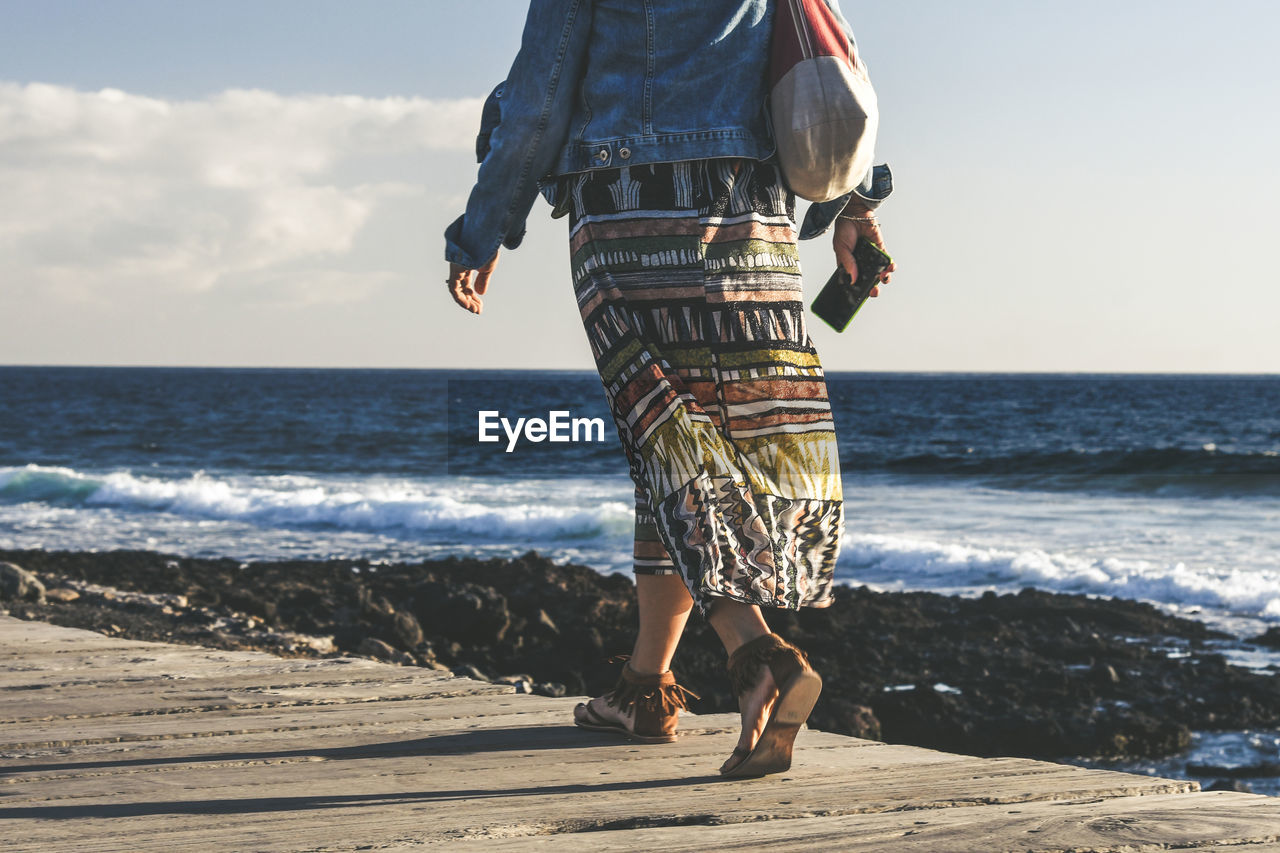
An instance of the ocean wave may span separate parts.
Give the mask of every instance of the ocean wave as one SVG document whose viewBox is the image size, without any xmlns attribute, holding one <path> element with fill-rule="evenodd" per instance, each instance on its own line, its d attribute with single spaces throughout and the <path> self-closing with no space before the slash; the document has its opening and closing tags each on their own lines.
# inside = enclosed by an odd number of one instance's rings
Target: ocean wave
<svg viewBox="0 0 1280 853">
<path fill-rule="evenodd" d="M 957 590 L 991 588 L 1009 590 L 1028 586 L 1056 592 L 1094 594 L 1157 602 L 1186 610 L 1208 608 L 1280 622 L 1280 571 L 1194 568 L 1183 563 L 1163 564 L 1148 561 L 1085 557 L 1033 549 L 1019 550 L 870 534 L 846 534 L 838 567 L 838 578 L 888 588 Z"/>
<path fill-rule="evenodd" d="M 1013 490 L 1096 491 L 1142 494 L 1152 496 L 1280 497 L 1280 452 L 1273 450 L 1240 450 L 1209 443 L 1197 448 L 1094 449 L 1080 448 L 1051 451 L 1019 451 L 1003 453 L 998 450 L 959 446 L 940 452 L 925 452 L 878 458 L 874 455 L 845 454 L 842 470 L 849 475 L 886 474 L 892 477 L 958 477 Z"/>
<path fill-rule="evenodd" d="M 242 522 L 261 527 L 307 527 L 426 536 L 437 542 L 459 540 L 540 542 L 620 537 L 631 533 L 633 518 L 631 505 L 582 495 L 583 500 L 568 499 L 559 480 L 545 487 L 560 489 L 560 500 L 538 499 L 527 486 L 507 504 L 468 500 L 464 489 L 454 486 L 434 487 L 403 480 L 329 481 L 293 475 L 222 477 L 197 472 L 180 480 L 141 476 L 128 472 L 88 474 L 65 468 L 30 465 L 19 468 L 0 468 L 0 504 L 34 503 L 58 507 L 108 508 L 145 513 L 169 513 L 189 518 Z"/>
<path fill-rule="evenodd" d="M 496 548 L 519 553 L 530 548 L 600 568 L 625 571 L 629 567 L 633 519 L 630 481 L 624 477 L 501 481 L 481 477 L 428 479 L 198 473 L 170 477 L 132 471 L 86 472 L 57 466 L 0 467 L 0 541 L 11 547 L 136 547 L 182 550 L 197 547 L 207 554 L 252 554 L 255 559 L 370 552 L 483 554 Z M 972 494 L 949 532 L 927 532 L 930 516 L 958 493 L 876 486 L 852 500 L 879 501 L 896 534 L 846 534 L 837 571 L 838 580 L 894 588 L 973 594 L 984 589 L 1010 591 L 1025 587 L 1149 600 L 1193 615 L 1196 608 L 1280 623 L 1280 565 L 1272 558 L 1264 533 L 1269 511 L 1250 502 L 1208 512 L 1202 500 L 1187 501 L 1189 523 L 1219 525 L 1215 540 L 1149 537 L 1141 515 L 1111 538 L 1121 556 L 1097 555 L 1088 526 L 1102 514 L 1136 512 L 1131 500 L 1045 498 L 1043 507 L 998 492 Z M 1025 539 L 1015 531 L 1042 529 L 1046 537 L 1039 548 L 1011 545 Z M 989 542 L 958 541 L 964 530 L 987 529 Z"/>
</svg>

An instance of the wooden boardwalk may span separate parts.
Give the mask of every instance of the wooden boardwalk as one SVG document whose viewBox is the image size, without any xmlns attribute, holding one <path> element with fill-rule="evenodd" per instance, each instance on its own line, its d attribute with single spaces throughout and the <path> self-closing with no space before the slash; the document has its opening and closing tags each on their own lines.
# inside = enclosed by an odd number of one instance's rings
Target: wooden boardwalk
<svg viewBox="0 0 1280 853">
<path fill-rule="evenodd" d="M 112 851 L 401 851 L 439 844 L 488 850 L 835 850 L 948 853 L 1010 851 L 1280 850 L 1280 799 L 1235 793 L 1200 793 L 1189 783 L 1019 759 L 979 759 L 810 731 L 802 732 L 792 772 L 759 780 L 719 781 L 715 771 L 736 740 L 737 720 L 731 715 L 684 716 L 679 742 L 643 747 L 571 727 L 570 710 L 577 700 L 515 695 L 512 688 L 360 659 L 304 660 L 126 640 L 0 616 L 0 850 L 89 853 Z"/>
</svg>

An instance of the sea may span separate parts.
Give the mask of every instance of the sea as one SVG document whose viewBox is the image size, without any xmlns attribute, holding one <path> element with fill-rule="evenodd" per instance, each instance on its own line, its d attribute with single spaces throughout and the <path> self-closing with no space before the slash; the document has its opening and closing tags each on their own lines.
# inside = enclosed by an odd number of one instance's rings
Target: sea
<svg viewBox="0 0 1280 853">
<path fill-rule="evenodd" d="M 66 550 L 146 549 L 181 555 L 255 560 L 352 558 L 397 562 L 444 556 L 515 556 L 533 549 L 554 559 L 629 574 L 634 491 L 597 374 L 592 372 L 58 367 L 0 367 L 0 548 Z M 965 595 L 1035 589 L 1142 600 L 1246 638 L 1280 623 L 1280 376 L 908 373 L 830 373 L 828 385 L 838 432 L 847 521 L 836 580 L 886 590 L 926 590 Z M 1280 761 L 1280 733 L 1244 733 L 1258 743 L 1230 760 Z M 1235 662 L 1267 672 L 1280 672 L 1276 655 L 1238 643 L 1230 650 Z M 1202 763 L 1242 747 L 1238 738 L 1193 759 Z"/>
</svg>

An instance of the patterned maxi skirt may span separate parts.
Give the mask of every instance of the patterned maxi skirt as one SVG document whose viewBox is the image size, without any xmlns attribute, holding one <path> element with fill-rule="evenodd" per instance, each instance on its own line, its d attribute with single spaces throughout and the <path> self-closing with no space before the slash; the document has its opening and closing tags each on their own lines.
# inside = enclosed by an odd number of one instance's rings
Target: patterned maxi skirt
<svg viewBox="0 0 1280 853">
<path fill-rule="evenodd" d="M 570 213 L 571 266 L 578 305 L 636 488 L 635 574 L 680 574 L 704 615 L 716 597 L 787 610 L 828 605 L 843 528 L 842 494 L 836 440 L 823 370 L 806 330 L 794 224 L 794 199 L 771 164 L 744 160 L 709 160 L 619 168 L 567 176 L 561 188 Z"/>
</svg>

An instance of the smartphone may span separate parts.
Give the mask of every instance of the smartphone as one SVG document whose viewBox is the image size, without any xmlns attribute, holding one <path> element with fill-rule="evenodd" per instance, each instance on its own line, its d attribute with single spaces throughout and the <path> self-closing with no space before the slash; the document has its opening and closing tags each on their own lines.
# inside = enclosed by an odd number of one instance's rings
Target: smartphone
<svg viewBox="0 0 1280 853">
<path fill-rule="evenodd" d="M 844 331 L 879 281 L 879 276 L 892 264 L 892 258 L 863 235 L 854 246 L 853 255 L 858 271 L 858 278 L 855 282 L 842 267 L 838 267 L 814 300 L 811 306 L 812 312 L 838 332 Z"/>
</svg>

